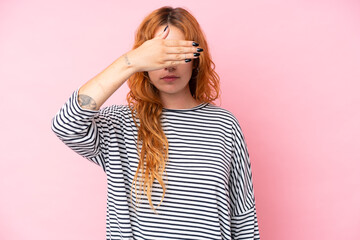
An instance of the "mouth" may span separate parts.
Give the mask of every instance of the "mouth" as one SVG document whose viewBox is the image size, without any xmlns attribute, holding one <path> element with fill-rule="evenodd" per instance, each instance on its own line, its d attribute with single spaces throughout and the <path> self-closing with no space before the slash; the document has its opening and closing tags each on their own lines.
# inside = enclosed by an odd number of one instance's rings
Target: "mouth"
<svg viewBox="0 0 360 240">
<path fill-rule="evenodd" d="M 167 76 L 162 78 L 161 79 L 167 82 L 171 82 L 174 81 L 180 77 L 172 76 Z"/>
</svg>

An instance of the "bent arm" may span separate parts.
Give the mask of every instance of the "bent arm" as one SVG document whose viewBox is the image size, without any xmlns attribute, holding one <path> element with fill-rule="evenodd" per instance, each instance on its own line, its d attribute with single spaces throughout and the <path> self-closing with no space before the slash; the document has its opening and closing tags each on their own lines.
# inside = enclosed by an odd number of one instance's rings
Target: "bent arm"
<svg viewBox="0 0 360 240">
<path fill-rule="evenodd" d="M 129 77 L 137 71 L 136 69 L 129 59 L 127 53 L 126 53 L 117 59 L 110 65 L 102 71 L 79 88 L 78 102 L 81 108 L 85 109 L 94 110 L 99 110 L 105 101 L 120 87 L 124 84 Z"/>
</svg>

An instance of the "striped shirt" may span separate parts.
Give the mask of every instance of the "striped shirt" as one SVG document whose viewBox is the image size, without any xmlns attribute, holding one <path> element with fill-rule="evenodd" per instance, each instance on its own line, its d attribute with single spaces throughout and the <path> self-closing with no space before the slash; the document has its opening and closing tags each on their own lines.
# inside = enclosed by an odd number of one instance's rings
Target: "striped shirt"
<svg viewBox="0 0 360 240">
<path fill-rule="evenodd" d="M 107 176 L 107 192 L 106 239 L 146 240 L 179 239 L 198 240 L 217 240 L 260 239 L 252 180 L 250 160 L 244 136 L 237 119 L 231 112 L 218 106 L 205 102 L 190 109 L 171 109 L 163 108 L 161 123 L 169 144 L 169 158 L 163 178 L 166 188 L 164 201 L 157 207 L 162 198 L 163 190 L 156 178 L 153 184 L 152 199 L 157 214 L 152 210 L 146 197 L 142 198 L 136 208 L 136 197 L 134 189 L 131 201 L 131 185 L 138 166 L 137 139 L 137 130 L 128 105 L 114 105 L 95 110 L 81 109 L 77 99 L 79 87 L 73 93 L 52 120 L 52 130 L 60 140 L 77 153 L 101 167 Z M 138 197 L 142 194 L 138 191 Z"/>
</svg>

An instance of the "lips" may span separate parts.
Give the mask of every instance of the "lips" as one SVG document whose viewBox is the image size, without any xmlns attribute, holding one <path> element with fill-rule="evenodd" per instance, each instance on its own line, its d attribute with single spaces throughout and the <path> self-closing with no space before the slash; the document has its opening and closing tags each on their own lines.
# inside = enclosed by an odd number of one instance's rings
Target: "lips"
<svg viewBox="0 0 360 240">
<path fill-rule="evenodd" d="M 162 78 L 161 79 L 168 82 L 171 81 L 173 81 L 179 78 L 178 76 L 172 75 L 168 75 Z"/>
<path fill-rule="evenodd" d="M 161 78 L 164 79 L 173 79 L 180 78 L 178 76 L 174 75 L 168 75 L 164 77 Z"/>
</svg>

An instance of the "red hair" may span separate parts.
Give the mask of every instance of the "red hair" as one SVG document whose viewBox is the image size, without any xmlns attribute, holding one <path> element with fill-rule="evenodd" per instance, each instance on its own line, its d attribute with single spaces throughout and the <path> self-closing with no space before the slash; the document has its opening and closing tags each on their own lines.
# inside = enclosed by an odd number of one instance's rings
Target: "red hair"
<svg viewBox="0 0 360 240">
<path fill-rule="evenodd" d="M 147 198 L 152 209 L 155 210 L 151 199 L 151 193 L 154 180 L 157 179 L 163 189 L 163 195 L 158 207 L 164 199 L 166 188 L 162 178 L 168 159 L 168 151 L 169 147 L 167 139 L 162 128 L 160 119 L 163 107 L 158 90 L 151 83 L 147 72 L 137 72 L 130 77 L 127 82 L 130 89 L 126 98 L 132 113 L 132 117 L 138 129 L 137 150 L 140 156 L 138 167 L 133 180 L 136 189 L 136 182 L 139 172 L 141 172 L 140 189 L 147 193 Z M 189 84 L 190 92 L 194 99 L 201 102 L 213 103 L 219 96 L 220 87 L 218 74 L 215 71 L 215 65 L 211 59 L 207 42 L 199 24 L 195 18 L 186 10 L 180 7 L 176 8 L 165 6 L 152 12 L 146 16 L 136 31 L 133 49 L 138 47 L 148 40 L 152 39 L 157 28 L 161 26 L 171 25 L 182 31 L 186 40 L 191 40 L 197 42 L 203 51 L 198 58 L 192 60 L 194 69 Z M 140 127 L 137 123 L 136 119 L 140 120 Z M 138 199 L 136 193 L 136 200 Z"/>
</svg>

